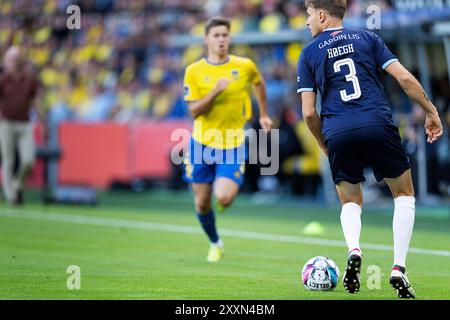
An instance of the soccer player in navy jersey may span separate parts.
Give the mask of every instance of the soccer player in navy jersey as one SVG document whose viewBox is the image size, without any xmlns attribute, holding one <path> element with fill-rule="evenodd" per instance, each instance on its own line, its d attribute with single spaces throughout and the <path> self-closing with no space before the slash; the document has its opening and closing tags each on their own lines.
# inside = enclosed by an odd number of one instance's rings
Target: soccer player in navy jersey
<svg viewBox="0 0 450 320">
<path fill-rule="evenodd" d="M 384 180 L 391 190 L 394 200 L 393 234 L 394 238 L 394 261 L 389 284 L 397 290 L 399 298 L 414 298 L 415 294 L 405 274 L 406 258 L 413 230 L 415 214 L 415 199 L 409 160 L 401 141 L 398 129 L 394 123 L 390 106 L 384 92 L 378 72 L 380 68 L 394 77 L 408 96 L 422 107 L 426 114 L 425 128 L 428 142 L 433 143 L 442 135 L 443 129 L 437 110 L 427 96 L 419 82 L 403 66 L 385 44 L 381 37 L 368 31 L 343 28 L 342 22 L 347 6 L 347 0 L 304 0 L 308 15 L 307 24 L 314 38 L 302 51 L 298 64 L 297 92 L 301 95 L 301 101 L 303 117 L 318 143 L 328 157 L 333 177 L 342 206 L 340 218 L 345 239 L 349 249 L 347 266 L 343 278 L 343 285 L 348 292 L 355 293 L 359 290 L 362 253 L 359 242 L 361 229 L 362 195 L 361 182 L 365 181 L 363 171 L 364 167 L 371 167 L 375 176 L 378 181 Z M 317 92 L 321 97 L 321 115 L 319 116 L 315 109 Z"/>
</svg>

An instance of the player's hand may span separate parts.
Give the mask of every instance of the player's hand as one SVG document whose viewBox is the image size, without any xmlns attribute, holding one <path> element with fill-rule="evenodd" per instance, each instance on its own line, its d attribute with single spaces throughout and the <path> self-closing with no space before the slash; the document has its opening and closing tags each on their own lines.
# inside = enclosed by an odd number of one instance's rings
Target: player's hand
<svg viewBox="0 0 450 320">
<path fill-rule="evenodd" d="M 263 116 L 259 118 L 259 122 L 261 126 L 266 132 L 270 132 L 273 126 L 273 122 L 269 116 Z"/>
<path fill-rule="evenodd" d="M 432 113 L 434 114 L 427 114 L 426 116 L 425 125 L 425 129 L 427 136 L 427 142 L 429 143 L 433 143 L 435 142 L 442 136 L 443 132 L 443 127 L 440 119 L 438 114 L 436 113 Z"/>
<path fill-rule="evenodd" d="M 219 93 L 226 89 L 231 82 L 231 80 L 227 78 L 221 78 L 216 82 L 215 89 Z"/>
</svg>

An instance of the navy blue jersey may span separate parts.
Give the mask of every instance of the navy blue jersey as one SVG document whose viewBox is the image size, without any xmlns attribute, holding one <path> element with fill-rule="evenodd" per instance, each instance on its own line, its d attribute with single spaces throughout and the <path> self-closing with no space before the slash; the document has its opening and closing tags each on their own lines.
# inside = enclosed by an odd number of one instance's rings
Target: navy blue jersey
<svg viewBox="0 0 450 320">
<path fill-rule="evenodd" d="M 298 62 L 297 92 L 320 92 L 322 98 L 321 105 L 321 117 L 323 124 L 322 131 L 326 139 L 337 133 L 351 129 L 371 125 L 393 125 L 392 112 L 380 80 L 378 72 L 379 68 L 385 69 L 391 63 L 398 60 L 387 47 L 382 38 L 372 32 L 344 28 L 326 29 L 321 33 L 307 46 L 303 49 Z"/>
</svg>

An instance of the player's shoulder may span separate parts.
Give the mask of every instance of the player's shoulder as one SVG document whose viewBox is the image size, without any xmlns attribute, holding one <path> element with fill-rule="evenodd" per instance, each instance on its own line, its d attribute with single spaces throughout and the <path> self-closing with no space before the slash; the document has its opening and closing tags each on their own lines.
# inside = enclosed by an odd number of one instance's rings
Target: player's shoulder
<svg viewBox="0 0 450 320">
<path fill-rule="evenodd" d="M 317 46 L 320 42 L 322 40 L 317 37 L 310 42 L 306 45 L 304 46 L 301 52 L 301 56 L 306 57 L 314 53 L 317 49 Z"/>
<path fill-rule="evenodd" d="M 229 55 L 230 59 L 230 63 L 231 62 L 234 64 L 249 66 L 254 64 L 253 60 L 247 57 L 234 55 Z"/>
<path fill-rule="evenodd" d="M 301 51 L 300 55 L 299 60 L 309 60 L 314 59 L 318 54 L 319 56 L 319 50 L 322 46 L 322 44 L 326 41 L 328 37 L 325 33 L 321 33 L 312 39 L 309 43 L 305 45 Z"/>
<path fill-rule="evenodd" d="M 193 62 L 186 66 L 185 72 L 190 72 L 199 70 L 204 67 L 205 63 L 205 59 L 203 58 L 202 58 L 198 60 L 194 62 Z"/>
</svg>

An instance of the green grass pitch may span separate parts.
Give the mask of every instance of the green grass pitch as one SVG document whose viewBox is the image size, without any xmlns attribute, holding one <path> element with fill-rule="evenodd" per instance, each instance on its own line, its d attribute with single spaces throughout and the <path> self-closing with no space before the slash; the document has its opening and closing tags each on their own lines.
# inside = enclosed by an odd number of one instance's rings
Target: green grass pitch
<svg viewBox="0 0 450 320">
<path fill-rule="evenodd" d="M 389 210 L 368 210 L 363 213 L 362 243 L 377 245 L 363 250 L 364 254 L 361 292 L 353 296 L 345 292 L 341 282 L 333 292 L 309 292 L 301 285 L 300 271 L 304 263 L 313 256 L 325 255 L 335 260 L 342 271 L 346 261 L 346 249 L 342 244 L 343 239 L 339 222 L 339 208 L 329 209 L 320 206 L 282 203 L 275 205 L 254 205 L 246 196 L 240 196 L 234 206 L 217 217 L 219 233 L 222 229 L 226 249 L 224 259 L 215 265 L 206 262 L 208 243 L 194 216 L 192 200 L 187 192 L 175 193 L 152 193 L 138 194 L 110 193 L 102 195 L 100 207 L 42 205 L 37 201 L 31 201 L 21 209 L 10 209 L 4 203 L 0 203 L 0 299 L 272 299 L 396 299 L 396 294 L 387 284 L 394 253 L 383 246 L 392 246 L 391 215 Z M 415 230 L 411 246 L 416 249 L 427 249 L 435 251 L 413 251 L 408 256 L 408 274 L 419 299 L 450 299 L 450 238 L 448 217 L 426 217 L 417 214 Z M 81 271 L 81 289 L 72 291 L 67 288 L 67 268 L 71 265 L 79 266 Z M 321 222 L 326 230 L 325 234 L 315 237 L 301 235 L 302 228 L 314 220 Z M 381 271 L 380 288 L 368 288 L 367 282 L 376 287 L 376 274 L 366 272 L 369 265 Z M 418 207 L 422 214 L 429 209 Z"/>
</svg>

